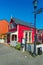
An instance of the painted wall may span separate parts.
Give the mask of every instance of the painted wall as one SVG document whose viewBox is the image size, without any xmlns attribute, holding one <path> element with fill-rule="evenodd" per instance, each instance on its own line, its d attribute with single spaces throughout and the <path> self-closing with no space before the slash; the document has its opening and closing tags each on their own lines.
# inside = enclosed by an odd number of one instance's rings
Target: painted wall
<svg viewBox="0 0 43 65">
<path fill-rule="evenodd" d="M 42 34 L 42 44 L 43 42 L 43 32 Z"/>
<path fill-rule="evenodd" d="M 34 28 L 30 28 L 30 27 L 18 24 L 16 28 L 13 29 L 9 29 L 10 32 L 14 31 L 18 31 L 18 37 L 17 35 L 18 39 L 18 42 L 22 42 L 23 34 L 24 36 L 24 31 L 28 31 L 32 30 L 32 44 L 34 42 L 34 38 L 35 30 Z M 14 21 L 12 19 L 10 22 L 11 25 L 11 23 L 14 24 Z"/>
<path fill-rule="evenodd" d="M 4 34 L 8 32 L 8 27 L 9 23 L 5 20 L 0 20 L 0 34 Z"/>
<path fill-rule="evenodd" d="M 0 39 L 3 38 L 5 38 L 6 34 L 7 32 L 8 34 L 8 27 L 9 23 L 5 20 L 0 20 Z M 3 34 L 4 34 L 4 35 L 3 36 Z M 1 41 L 0 40 L 0 42 L 1 42 Z"/>
<path fill-rule="evenodd" d="M 34 38 L 35 30 L 34 28 L 31 29 L 30 27 L 21 25 L 17 25 L 18 33 L 18 42 L 21 42 L 22 40 L 24 31 L 28 31 L 32 30 L 32 44 L 34 42 Z"/>
</svg>

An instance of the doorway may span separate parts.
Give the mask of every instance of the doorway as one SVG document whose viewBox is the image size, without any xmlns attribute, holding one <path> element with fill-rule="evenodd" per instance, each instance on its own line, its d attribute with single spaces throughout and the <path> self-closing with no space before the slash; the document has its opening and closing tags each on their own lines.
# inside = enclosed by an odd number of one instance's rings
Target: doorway
<svg viewBox="0 0 43 65">
<path fill-rule="evenodd" d="M 10 43 L 10 34 L 7 34 L 7 43 Z"/>
</svg>

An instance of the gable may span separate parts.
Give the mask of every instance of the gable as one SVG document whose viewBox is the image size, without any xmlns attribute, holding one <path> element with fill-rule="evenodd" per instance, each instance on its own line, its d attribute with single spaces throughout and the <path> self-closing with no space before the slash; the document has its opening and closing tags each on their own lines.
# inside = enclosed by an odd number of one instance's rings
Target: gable
<svg viewBox="0 0 43 65">
<path fill-rule="evenodd" d="M 21 20 L 16 18 L 12 18 L 10 22 L 11 23 L 19 24 L 22 25 L 32 27 L 34 28 L 34 26 L 31 22 L 29 23 L 30 22 L 25 22 Z"/>
<path fill-rule="evenodd" d="M 10 29 L 16 28 L 17 24 L 11 19 L 11 20 L 9 24 Z"/>
</svg>

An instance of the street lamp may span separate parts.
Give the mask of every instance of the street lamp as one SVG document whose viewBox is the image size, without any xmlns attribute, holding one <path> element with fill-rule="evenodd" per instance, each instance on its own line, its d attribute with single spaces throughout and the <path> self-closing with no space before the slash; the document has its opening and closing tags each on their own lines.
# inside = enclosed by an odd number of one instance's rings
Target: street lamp
<svg viewBox="0 0 43 65">
<path fill-rule="evenodd" d="M 34 21 L 35 33 L 34 40 L 35 38 L 34 43 L 34 53 L 32 54 L 36 55 L 36 13 L 34 13 Z M 34 8 L 34 12 L 36 12 L 37 8 L 38 0 L 34 0 L 33 2 Z"/>
<path fill-rule="evenodd" d="M 34 8 L 34 13 L 33 11 L 34 15 L 34 24 L 35 30 L 35 34 L 34 38 L 35 36 L 34 45 L 34 53 L 33 53 L 35 57 L 36 53 L 36 43 L 37 39 L 36 28 L 36 15 L 41 13 L 42 11 L 43 13 L 43 8 L 41 8 L 37 10 L 37 8 L 38 0 L 34 0 L 33 2 Z"/>
<path fill-rule="evenodd" d="M 37 8 L 38 0 L 34 0 L 33 2 L 34 8 L 35 10 Z"/>
<path fill-rule="evenodd" d="M 41 8 L 37 10 L 32 13 L 41 14 L 39 13 L 43 12 L 43 8 Z"/>
</svg>

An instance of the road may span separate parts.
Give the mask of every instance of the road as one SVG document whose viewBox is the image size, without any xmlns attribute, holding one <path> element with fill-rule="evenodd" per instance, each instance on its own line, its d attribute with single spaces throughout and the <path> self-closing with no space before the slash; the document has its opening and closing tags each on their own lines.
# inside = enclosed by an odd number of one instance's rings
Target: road
<svg viewBox="0 0 43 65">
<path fill-rule="evenodd" d="M 0 65 L 43 65 L 43 54 L 39 56 L 36 56 L 35 58 L 30 55 L 29 53 L 25 52 L 24 53 L 21 51 L 19 51 L 15 49 L 8 46 L 2 45 L 4 44 L 0 44 Z"/>
</svg>

